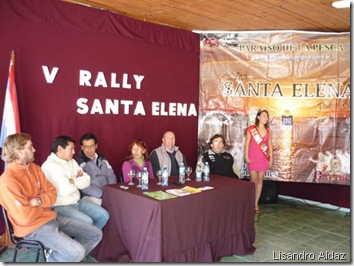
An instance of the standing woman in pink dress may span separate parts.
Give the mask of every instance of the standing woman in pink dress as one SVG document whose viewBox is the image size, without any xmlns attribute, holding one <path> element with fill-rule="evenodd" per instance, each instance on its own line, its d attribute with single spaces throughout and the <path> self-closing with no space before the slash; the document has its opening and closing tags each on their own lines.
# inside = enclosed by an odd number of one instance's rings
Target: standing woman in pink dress
<svg viewBox="0 0 354 266">
<path fill-rule="evenodd" d="M 262 190 L 263 182 L 264 175 L 268 169 L 268 168 L 272 167 L 273 159 L 272 135 L 272 131 L 269 127 L 269 115 L 267 110 L 263 109 L 257 112 L 257 114 L 254 125 L 250 126 L 246 129 L 246 133 L 245 160 L 248 165 L 248 169 L 250 173 L 250 181 L 255 183 L 255 212 L 259 212 L 259 208 L 258 203 Z"/>
</svg>

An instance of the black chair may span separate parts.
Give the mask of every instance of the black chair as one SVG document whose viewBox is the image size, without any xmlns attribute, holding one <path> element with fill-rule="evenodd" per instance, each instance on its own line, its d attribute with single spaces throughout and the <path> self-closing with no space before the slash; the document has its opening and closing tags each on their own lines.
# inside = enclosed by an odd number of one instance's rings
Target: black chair
<svg viewBox="0 0 354 266">
<path fill-rule="evenodd" d="M 7 212 L 3 206 L 1 206 L 4 218 L 8 236 L 10 241 L 15 247 L 13 259 L 13 262 L 16 262 L 18 250 L 22 248 L 32 249 L 36 249 L 37 250 L 36 255 L 36 262 L 38 262 L 40 253 L 42 253 L 43 254 L 44 262 L 46 262 L 45 249 L 41 242 L 34 240 L 27 240 L 20 237 L 16 237 L 14 233 L 12 225 L 8 218 L 7 213 Z"/>
</svg>

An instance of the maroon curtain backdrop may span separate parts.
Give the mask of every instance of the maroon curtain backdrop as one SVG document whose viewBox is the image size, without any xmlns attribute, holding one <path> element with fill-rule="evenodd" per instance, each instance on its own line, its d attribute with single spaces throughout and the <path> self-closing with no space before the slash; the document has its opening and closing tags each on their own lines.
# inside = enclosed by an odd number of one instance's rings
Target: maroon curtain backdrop
<svg viewBox="0 0 354 266">
<path fill-rule="evenodd" d="M 145 140 L 149 151 L 161 144 L 162 133 L 167 130 L 173 130 L 176 134 L 176 144 L 186 155 L 188 164 L 195 165 L 197 158 L 197 118 L 199 86 L 199 34 L 139 21 L 110 12 L 56 0 L 1 0 L 0 5 L 0 116 L 2 114 L 11 50 L 15 51 L 15 74 L 19 105 L 21 130 L 32 135 L 36 153 L 36 163 L 41 165 L 50 153 L 51 143 L 57 135 L 68 135 L 76 139 L 76 152 L 80 150 L 79 139 L 83 133 L 92 132 L 97 135 L 99 142 L 99 150 L 109 159 L 118 177 L 124 159 L 128 154 L 128 147 L 132 138 L 141 138 Z"/>
<path fill-rule="evenodd" d="M 107 156 L 118 176 L 120 174 L 122 162 L 127 154 L 130 140 L 136 137 L 144 138 L 150 150 L 161 144 L 162 132 L 170 129 L 176 131 L 177 145 L 185 152 L 189 164 L 195 165 L 197 154 L 197 140 L 198 118 L 193 112 L 193 105 L 198 111 L 199 79 L 199 34 L 139 21 L 109 12 L 77 5 L 57 0 L 0 0 L 0 116 L 2 113 L 11 51 L 14 50 L 16 55 L 15 72 L 22 131 L 32 134 L 36 152 L 36 162 L 41 165 L 49 154 L 53 138 L 62 134 L 71 135 L 77 142 L 77 152 L 79 138 L 86 130 L 95 133 L 99 139 L 99 150 Z M 334 186 L 315 184 L 282 183 L 278 185 L 280 194 L 288 195 L 322 201 L 345 207 L 350 207 L 350 186 Z M 173 104 L 168 113 L 161 104 L 157 105 L 152 116 L 152 102 L 163 103 L 167 106 L 172 103 L 186 104 L 189 112 L 179 116 Z M 106 99 L 110 102 L 119 101 L 119 113 L 105 113 Z M 144 76 L 138 89 L 133 75 Z M 141 105 L 137 106 L 139 101 L 143 104 L 145 115 L 141 114 Z M 80 69 L 82 76 L 84 85 L 80 85 Z M 115 88 L 117 83 L 121 84 L 121 88 Z M 80 98 L 81 104 L 76 103 Z M 88 103 L 83 104 L 86 98 Z M 91 78 L 86 78 L 89 73 Z"/>
</svg>

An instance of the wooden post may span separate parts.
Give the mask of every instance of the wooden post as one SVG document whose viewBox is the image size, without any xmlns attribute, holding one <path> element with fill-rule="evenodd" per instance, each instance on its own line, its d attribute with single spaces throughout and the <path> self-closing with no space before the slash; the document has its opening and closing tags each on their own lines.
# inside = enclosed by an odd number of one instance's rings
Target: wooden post
<svg viewBox="0 0 354 266">
<path fill-rule="evenodd" d="M 13 248 L 15 247 L 11 242 L 8 235 L 7 230 L 6 228 L 5 231 L 3 235 L 0 235 L 0 254 L 6 250 L 8 248 Z"/>
<path fill-rule="evenodd" d="M 6 241 L 8 241 L 7 233 L 5 232 L 4 234 L 0 236 L 0 254 L 4 253 L 7 249 L 8 247 Z"/>
</svg>

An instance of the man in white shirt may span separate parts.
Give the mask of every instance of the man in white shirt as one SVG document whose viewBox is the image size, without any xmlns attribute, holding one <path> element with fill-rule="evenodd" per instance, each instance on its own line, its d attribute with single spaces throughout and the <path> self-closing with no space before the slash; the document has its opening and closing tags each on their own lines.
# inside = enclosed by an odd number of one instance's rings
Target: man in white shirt
<svg viewBox="0 0 354 266">
<path fill-rule="evenodd" d="M 72 158 L 75 153 L 75 142 L 71 137 L 65 136 L 57 136 L 52 144 L 51 153 L 41 167 L 47 178 L 57 189 L 57 199 L 52 208 L 60 215 L 83 221 L 94 225 L 102 229 L 109 219 L 109 215 L 108 211 L 94 203 L 84 199 L 80 199 L 80 194 L 79 189 L 84 189 L 90 185 L 90 176 L 81 169 L 77 162 Z"/>
</svg>

